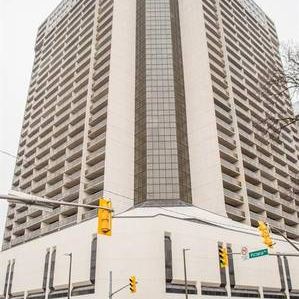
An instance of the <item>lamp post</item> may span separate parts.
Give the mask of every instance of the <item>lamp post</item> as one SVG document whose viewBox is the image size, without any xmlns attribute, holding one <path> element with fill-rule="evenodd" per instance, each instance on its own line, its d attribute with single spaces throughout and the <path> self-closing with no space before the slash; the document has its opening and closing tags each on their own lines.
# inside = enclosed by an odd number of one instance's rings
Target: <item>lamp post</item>
<svg viewBox="0 0 299 299">
<path fill-rule="evenodd" d="M 69 256 L 70 260 L 69 265 L 69 271 L 68 286 L 68 299 L 70 299 L 71 295 L 71 281 L 72 265 L 72 253 L 67 253 L 63 255 L 68 256 Z"/>
<path fill-rule="evenodd" d="M 183 249 L 183 253 L 184 269 L 184 274 L 185 290 L 185 298 L 188 299 L 188 288 L 187 277 L 186 262 L 186 251 L 189 251 L 190 249 L 185 248 Z"/>
</svg>

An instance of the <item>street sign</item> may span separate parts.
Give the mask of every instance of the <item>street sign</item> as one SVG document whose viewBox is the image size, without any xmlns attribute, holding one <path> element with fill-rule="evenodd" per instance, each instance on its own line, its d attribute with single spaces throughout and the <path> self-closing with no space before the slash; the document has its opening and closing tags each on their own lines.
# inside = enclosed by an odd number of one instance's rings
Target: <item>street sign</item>
<svg viewBox="0 0 299 299">
<path fill-rule="evenodd" d="M 241 248 L 241 257 L 243 261 L 244 259 L 244 261 L 248 259 L 248 251 L 249 253 L 248 247 L 244 246 Z"/>
<path fill-rule="evenodd" d="M 268 249 L 260 249 L 262 250 L 252 251 L 254 252 L 249 252 L 249 259 L 255 258 L 267 255 L 269 255 Z"/>
</svg>

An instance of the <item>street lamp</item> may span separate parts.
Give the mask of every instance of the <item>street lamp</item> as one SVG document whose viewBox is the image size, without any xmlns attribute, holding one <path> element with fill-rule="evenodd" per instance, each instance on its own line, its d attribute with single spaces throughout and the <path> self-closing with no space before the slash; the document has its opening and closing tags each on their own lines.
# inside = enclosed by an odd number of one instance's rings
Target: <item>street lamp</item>
<svg viewBox="0 0 299 299">
<path fill-rule="evenodd" d="M 183 253 L 184 269 L 184 273 L 185 289 L 185 298 L 188 299 L 188 288 L 187 277 L 186 262 L 186 251 L 188 251 L 191 249 L 185 248 L 183 249 Z"/>
<path fill-rule="evenodd" d="M 63 255 L 68 256 L 69 256 L 70 260 L 69 265 L 69 271 L 68 286 L 68 299 L 70 299 L 71 295 L 71 280 L 72 264 L 72 253 L 67 253 Z"/>
</svg>

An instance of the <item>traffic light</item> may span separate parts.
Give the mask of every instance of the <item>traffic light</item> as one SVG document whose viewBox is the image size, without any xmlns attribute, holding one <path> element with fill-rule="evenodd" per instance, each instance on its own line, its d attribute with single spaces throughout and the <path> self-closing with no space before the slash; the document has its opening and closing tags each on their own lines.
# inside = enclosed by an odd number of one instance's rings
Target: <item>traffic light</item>
<svg viewBox="0 0 299 299">
<path fill-rule="evenodd" d="M 137 283 L 136 278 L 135 276 L 131 276 L 129 279 L 130 289 L 131 293 L 136 293 L 137 289 L 136 290 L 136 285 Z"/>
<path fill-rule="evenodd" d="M 222 268 L 226 268 L 228 265 L 228 256 L 227 249 L 222 246 L 218 248 L 219 259 L 220 263 L 220 267 Z"/>
<path fill-rule="evenodd" d="M 263 221 L 259 221 L 258 224 L 258 229 L 260 233 L 261 237 L 262 235 L 263 242 L 267 247 L 272 248 L 274 244 L 272 238 L 271 238 L 269 229 L 267 225 Z"/>
<path fill-rule="evenodd" d="M 111 236 L 112 230 L 112 211 L 110 210 L 104 209 L 100 207 L 103 207 L 110 208 L 111 210 L 112 206 L 111 201 L 105 199 L 101 199 L 99 200 L 98 217 L 98 234 L 102 234 L 107 236 Z"/>
</svg>

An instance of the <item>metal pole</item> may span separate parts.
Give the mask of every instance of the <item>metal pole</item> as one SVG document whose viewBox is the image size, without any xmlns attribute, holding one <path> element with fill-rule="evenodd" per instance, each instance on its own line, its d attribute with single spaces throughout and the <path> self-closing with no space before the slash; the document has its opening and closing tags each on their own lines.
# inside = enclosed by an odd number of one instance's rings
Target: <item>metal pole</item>
<svg viewBox="0 0 299 299">
<path fill-rule="evenodd" d="M 283 233 L 279 232 L 281 231 L 277 229 L 271 226 L 270 225 L 271 230 L 272 230 L 277 233 L 281 236 L 294 248 L 299 252 L 299 248 L 292 242 L 286 237 L 285 237 Z"/>
<path fill-rule="evenodd" d="M 71 282 L 72 266 L 72 253 L 70 253 L 65 255 L 69 256 L 70 259 L 69 264 L 69 270 L 68 285 L 68 299 L 72 298 L 71 297 Z"/>
<path fill-rule="evenodd" d="M 40 198 L 35 197 L 31 199 L 28 198 L 15 196 L 7 195 L 0 194 L 0 199 L 4 199 L 5 200 L 14 202 L 19 203 L 33 205 L 38 205 L 47 206 L 53 208 L 53 206 L 57 205 L 61 206 L 61 205 L 77 207 L 92 208 L 99 208 L 114 212 L 112 208 L 96 206 L 97 205 L 91 205 L 75 203 L 60 201 L 53 200 Z"/>
<path fill-rule="evenodd" d="M 112 271 L 110 271 L 109 274 L 109 299 L 112 299 L 113 294 L 112 293 Z"/>
<path fill-rule="evenodd" d="M 183 255 L 184 267 L 184 274 L 185 290 L 185 298 L 188 299 L 188 288 L 187 277 L 186 262 L 186 251 L 191 250 L 189 249 L 185 249 L 184 247 L 183 251 Z"/>
</svg>

